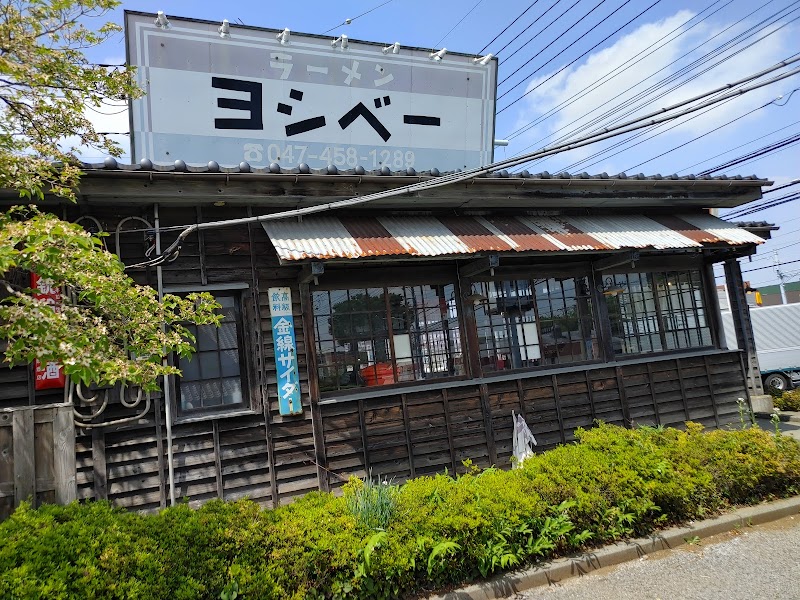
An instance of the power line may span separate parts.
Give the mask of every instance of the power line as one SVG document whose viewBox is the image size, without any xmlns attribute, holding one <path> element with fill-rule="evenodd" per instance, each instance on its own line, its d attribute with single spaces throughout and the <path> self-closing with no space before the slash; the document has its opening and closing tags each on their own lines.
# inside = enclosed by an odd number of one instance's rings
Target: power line
<svg viewBox="0 0 800 600">
<path fill-rule="evenodd" d="M 710 60 L 717 55 L 725 51 L 728 46 L 740 43 L 757 32 L 775 23 L 786 9 L 784 8 L 763 20 L 699 58 L 646 89 L 639 92 L 631 98 L 625 100 L 591 120 L 560 136 L 556 141 L 561 140 L 584 131 L 593 126 L 599 124 L 602 120 L 631 106 L 638 102 L 639 108 L 660 98 L 686 84 L 778 31 L 787 24 L 783 25 L 745 47 L 726 57 L 700 72 L 686 79 L 683 83 L 673 86 L 669 89 L 648 100 L 643 100 L 649 95 L 686 74 L 696 67 Z M 615 96 L 610 100 L 615 100 L 651 77 L 678 62 L 712 40 L 748 18 L 763 7 L 762 6 L 726 28 L 640 82 L 633 85 Z M 578 122 L 593 112 L 603 107 L 601 105 L 527 147 L 523 151 L 533 147 L 550 137 Z M 629 114 L 638 108 L 632 108 L 612 122 Z M 773 18 L 777 19 L 765 25 L 763 24 Z M 768 0 L 768 4 L 775 0 Z"/>
<path fill-rule="evenodd" d="M 736 100 L 732 98 L 719 105 L 715 105 L 704 111 L 700 112 L 685 120 L 677 122 L 673 125 L 656 132 L 651 135 L 647 136 L 648 131 L 644 131 L 638 132 L 627 138 L 598 151 L 586 158 L 575 162 L 562 168 L 555 170 L 555 172 L 569 171 L 588 161 L 599 157 L 616 148 L 623 146 L 636 139 L 645 136 L 644 139 L 620 149 L 616 152 L 604 156 L 599 160 L 586 164 L 581 168 L 587 168 L 627 151 L 634 147 L 644 143 L 659 135 L 661 135 L 686 123 L 702 116 L 714 110 L 723 104 Z M 654 127 L 653 130 L 660 128 Z"/>
<path fill-rule="evenodd" d="M 771 193 L 790 187 L 800 184 L 800 179 L 789 182 L 789 183 L 767 190 L 761 195 L 765 195 Z"/>
<path fill-rule="evenodd" d="M 722 171 L 749 161 L 755 158 L 795 144 L 800 142 L 800 133 L 796 133 L 776 142 L 767 145 L 740 156 L 732 159 L 714 167 L 702 171 L 697 175 L 709 175 L 718 171 Z"/>
<path fill-rule="evenodd" d="M 759 140 L 789 128 L 790 127 L 799 123 L 800 121 L 796 121 L 760 136 L 752 139 L 744 143 L 726 150 L 720 153 L 693 164 L 687 167 L 679 169 L 677 173 L 687 172 L 694 167 L 729 153 L 734 150 L 741 148 Z M 763 192 L 768 194 L 769 192 Z"/>
<path fill-rule="evenodd" d="M 636 164 L 629 169 L 625 169 L 624 172 L 635 169 L 654 160 L 655 160 L 673 152 L 722 129 L 727 126 L 740 120 L 772 104 L 775 101 L 771 101 L 755 108 L 710 130 L 687 141 L 661 153 L 651 158 Z"/>
<path fill-rule="evenodd" d="M 570 133 L 562 135 L 559 139 L 563 139 L 569 135 L 573 135 L 586 130 L 591 126 L 600 122 L 605 116 L 609 116 L 624 109 L 626 104 L 634 104 L 638 102 L 640 106 L 631 108 L 622 114 L 609 121 L 609 124 L 613 124 L 643 106 L 665 96 L 669 93 L 679 88 L 737 55 L 778 31 L 790 23 L 786 23 L 730 55 L 722 59 L 716 63 L 695 74 L 687 79 L 682 83 L 675 85 L 668 89 L 660 93 L 655 97 L 645 101 L 637 102 L 642 98 L 659 87 L 662 87 L 669 79 L 680 75 L 680 71 L 674 75 L 666 78 L 661 82 L 638 94 L 631 99 L 621 103 L 616 107 L 607 111 L 602 115 L 596 117 L 589 122 L 576 128 Z M 707 57 L 716 52 L 727 44 L 731 43 L 732 39 L 724 44 L 707 55 Z M 684 68 L 692 68 L 694 65 L 690 65 Z M 577 119 L 570 124 L 581 120 Z M 707 60 L 705 56 L 701 61 Z M 800 19 L 800 17 L 798 17 L 792 21 Z M 563 130 L 566 126 L 558 130 Z M 794 10 L 800 10 L 799 8 Z"/>
<path fill-rule="evenodd" d="M 684 27 L 698 16 L 722 0 L 716 0 L 711 5 L 696 15 L 692 17 L 632 57 L 593 82 L 569 98 L 550 109 L 543 115 L 506 135 L 505 139 L 513 139 L 546 120 L 607 83 L 643 60 L 674 41 L 733 2 L 733 0 L 729 0 L 721 7 L 701 19 L 696 23 L 682 31 L 672 39 L 638 59 L 633 61 L 638 57 L 652 48 L 677 31 Z"/>
<path fill-rule="evenodd" d="M 517 37 L 513 39 L 502 47 L 497 53 L 498 55 L 500 54 L 517 39 L 547 14 L 551 10 L 556 6 L 563 0 L 556 0 L 548 9 L 539 15 L 539 16 L 517 35 Z"/>
<path fill-rule="evenodd" d="M 504 33 L 539 2 L 539 0 L 534 0 L 530 5 L 489 42 L 480 50 L 479 54 L 481 54 Z"/>
<path fill-rule="evenodd" d="M 478 0 L 472 7 L 442 38 L 435 44 L 434 49 L 438 48 L 443 41 L 473 12 L 484 0 Z"/>
<path fill-rule="evenodd" d="M 773 201 L 767 204 L 758 206 L 751 209 L 740 212 L 733 215 L 728 215 L 732 218 L 739 218 L 739 217 L 758 212 L 794 201 L 800 199 L 800 193 L 793 194 L 788 194 Z"/>
<path fill-rule="evenodd" d="M 778 266 L 782 266 L 788 264 L 792 264 L 800 262 L 800 259 L 796 259 L 798 260 L 787 261 L 764 266 L 742 271 L 742 273 L 747 273 L 765 269 L 772 268 Z"/>
<path fill-rule="evenodd" d="M 543 27 L 540 31 L 509 55 L 503 58 L 501 63 L 507 63 L 510 59 L 524 48 L 544 31 L 548 29 L 562 17 L 579 3 L 582 0 L 577 0 L 552 21 Z M 569 31 L 587 17 L 602 4 L 606 0 L 602 0 L 579 20 L 574 22 L 569 28 L 560 34 L 555 36 L 552 41 L 533 56 L 526 60 L 526 64 L 531 62 Z M 510 78 L 514 76 L 519 70 L 512 73 L 499 83 L 498 87 Z"/>
<path fill-rule="evenodd" d="M 610 38 L 658 4 L 662 0 L 656 0 L 650 6 L 641 12 L 572 61 L 544 80 L 498 111 L 498 115 L 515 104 L 539 87 L 591 52 Z M 574 42 L 566 48 L 520 81 L 498 97 L 498 100 L 523 83 L 543 68 L 578 42 Z M 626 0 L 623 4 L 608 15 L 588 31 L 591 31 L 600 25 L 626 5 L 632 0 Z"/>
<path fill-rule="evenodd" d="M 356 16 L 356 17 L 346 19 L 341 23 L 335 26 L 324 32 L 322 35 L 329 33 L 342 26 L 349 25 L 354 21 L 392 2 L 394 0 L 385 0 L 385 1 Z"/>
</svg>

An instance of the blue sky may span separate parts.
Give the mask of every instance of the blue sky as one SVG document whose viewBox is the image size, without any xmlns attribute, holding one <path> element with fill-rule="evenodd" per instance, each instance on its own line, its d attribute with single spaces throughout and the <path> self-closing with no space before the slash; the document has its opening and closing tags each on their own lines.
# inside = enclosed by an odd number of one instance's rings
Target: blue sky
<svg viewBox="0 0 800 600">
<path fill-rule="evenodd" d="M 163 10 L 170 15 L 234 22 L 300 32 L 342 34 L 358 39 L 437 49 L 445 46 L 450 50 L 478 54 L 485 45 L 500 58 L 496 138 L 515 137 L 507 148 L 497 148 L 497 159 L 547 144 L 661 80 L 679 75 L 681 69 L 727 42 L 714 62 L 742 51 L 690 82 L 677 78 L 673 90 L 660 99 L 644 96 L 631 117 L 703 92 L 765 68 L 799 51 L 800 9 L 788 0 L 770 0 L 756 3 L 745 0 L 663 0 L 636 18 L 656 0 L 541 0 L 493 43 L 488 42 L 529 6 L 532 0 L 451 0 L 393 0 L 377 8 L 383 0 L 291 3 L 285 4 L 260 1 L 212 2 L 204 0 L 123 1 L 123 8 L 151 12 Z M 786 101 L 793 88 L 800 88 L 800 76 L 794 76 L 678 125 L 670 124 L 635 140 L 596 156 L 592 155 L 618 140 L 559 155 L 528 167 L 530 171 L 609 173 L 684 174 L 700 171 L 800 132 L 800 91 Z M 776 249 L 781 261 L 800 260 L 800 201 L 747 215 L 741 219 L 765 220 L 782 225 L 774 239 L 760 248 L 752 263 L 744 262 L 745 277 L 755 285 L 778 283 L 774 268 L 767 268 Z M 755 174 L 782 184 L 800 177 L 800 144 L 716 174 Z M 115 63 L 124 62 L 124 43 L 121 35 L 89 53 L 98 62 Z M 103 131 L 127 131 L 127 115 L 123 112 L 112 115 L 91 115 Z M 800 280 L 799 262 L 781 267 Z M 608 73 L 617 75 L 601 86 L 594 83 Z M 761 28 L 746 39 L 736 39 L 752 27 Z M 122 24 L 122 8 L 109 17 Z M 342 22 L 375 8 L 346 26 Z M 622 71 L 631 59 L 641 61 Z M 767 104 L 781 94 L 780 104 Z M 523 32 L 537 17 L 541 20 Z M 565 101 L 572 103 L 552 111 Z"/>
</svg>

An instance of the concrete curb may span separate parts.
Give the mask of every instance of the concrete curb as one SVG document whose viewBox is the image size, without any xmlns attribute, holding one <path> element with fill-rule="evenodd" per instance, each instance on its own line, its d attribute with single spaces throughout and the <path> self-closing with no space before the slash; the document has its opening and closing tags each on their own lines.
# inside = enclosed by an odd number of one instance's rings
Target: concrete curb
<svg viewBox="0 0 800 600">
<path fill-rule="evenodd" d="M 753 525 L 762 524 L 800 513 L 800 495 L 766 504 L 742 508 L 722 516 L 695 523 L 687 527 L 677 527 L 658 532 L 649 537 L 620 542 L 582 555 L 557 559 L 545 565 L 497 576 L 485 582 L 473 585 L 438 596 L 430 596 L 428 600 L 489 600 L 506 597 L 535 587 L 554 584 L 569 577 L 585 575 L 595 570 L 633 560 L 657 551 L 676 548 L 685 544 L 687 539 L 697 537 L 704 538 Z"/>
</svg>

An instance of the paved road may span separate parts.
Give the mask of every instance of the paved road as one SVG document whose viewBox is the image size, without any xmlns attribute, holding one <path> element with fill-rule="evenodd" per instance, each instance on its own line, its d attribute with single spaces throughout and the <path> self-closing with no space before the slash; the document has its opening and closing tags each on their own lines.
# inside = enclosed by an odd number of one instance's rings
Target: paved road
<svg viewBox="0 0 800 600">
<path fill-rule="evenodd" d="M 521 600 L 775 600 L 800 600 L 800 516 L 794 516 L 777 522 L 703 540 L 700 544 L 657 553 L 638 560 L 598 571 L 590 575 L 563 580 L 560 584 L 538 588 L 512 597 Z"/>
<path fill-rule="evenodd" d="M 796 419 L 800 418 L 800 414 L 795 412 L 796 413 L 786 413 L 792 415 L 793 419 L 791 422 L 787 421 L 782 421 L 779 425 L 781 432 L 800 441 L 800 423 Z M 774 426 L 769 419 L 764 419 L 758 418 L 757 423 L 761 428 L 771 432 L 774 431 Z"/>
</svg>

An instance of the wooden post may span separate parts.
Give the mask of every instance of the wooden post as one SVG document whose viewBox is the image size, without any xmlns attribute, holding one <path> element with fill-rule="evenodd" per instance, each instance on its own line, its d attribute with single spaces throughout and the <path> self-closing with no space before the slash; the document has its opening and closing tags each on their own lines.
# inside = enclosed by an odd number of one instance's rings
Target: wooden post
<svg viewBox="0 0 800 600">
<path fill-rule="evenodd" d="M 711 374 L 707 356 L 703 356 L 704 364 L 710 395 L 711 402 L 716 425 L 718 429 L 720 426 L 719 417 L 716 400 L 713 384 L 711 380 Z"/>
<path fill-rule="evenodd" d="M 559 426 L 561 441 L 562 444 L 566 443 L 566 436 L 560 403 L 560 394 L 558 388 L 557 376 L 554 373 L 551 377 L 551 383 L 558 422 Z"/>
<path fill-rule="evenodd" d="M 14 464 L 14 507 L 19 506 L 22 501 L 29 500 L 35 505 L 36 497 L 36 490 L 35 486 L 36 480 L 34 446 L 34 419 L 33 408 L 14 410 L 12 428 Z"/>
<path fill-rule="evenodd" d="M 628 404 L 624 381 L 624 375 L 621 367 L 616 367 L 616 375 L 620 400 L 624 419 L 626 427 L 631 428 L 633 424 Z"/>
<path fill-rule="evenodd" d="M 215 475 L 218 498 L 224 501 L 224 491 L 221 458 L 220 438 L 219 431 L 219 421 L 215 418 L 212 422 L 212 436 L 214 452 L 215 466 Z"/>
<path fill-rule="evenodd" d="M 497 455 L 492 422 L 491 409 L 489 402 L 488 386 L 485 384 L 479 384 L 481 408 L 483 415 L 485 431 L 490 462 L 491 465 L 497 465 Z"/>
<path fill-rule="evenodd" d="M 416 475 L 413 454 L 413 447 L 411 438 L 410 420 L 407 403 L 407 395 L 403 393 L 401 397 L 402 410 L 403 414 L 404 428 L 409 464 L 410 477 L 413 479 Z M 449 420 L 447 420 L 447 412 L 446 414 L 446 420 L 448 427 L 448 437 L 449 435 Z"/>
<path fill-rule="evenodd" d="M 745 364 L 747 368 L 747 382 L 753 396 L 764 396 L 763 384 L 760 375 L 760 371 L 751 321 L 742 279 L 741 267 L 736 259 L 729 259 L 724 262 L 725 275 L 734 327 L 738 346 L 745 354 Z"/>
<path fill-rule="evenodd" d="M 454 476 L 456 472 L 456 460 L 450 419 L 448 394 L 446 388 L 441 390 L 447 435 L 451 459 L 451 463 L 453 470 Z"/>
<path fill-rule="evenodd" d="M 686 391 L 681 368 L 680 359 L 676 359 L 675 362 L 676 366 L 676 370 L 678 377 L 681 393 L 682 400 L 684 407 L 686 421 L 690 420 L 688 405 L 688 402 L 686 396 Z"/>
<path fill-rule="evenodd" d="M 655 391 L 655 387 L 653 379 L 654 376 L 651 364 L 648 362 L 646 365 L 648 377 L 648 384 L 650 391 L 654 409 L 654 413 L 656 425 L 660 425 L 661 424 L 657 398 Z"/>
<path fill-rule="evenodd" d="M 67 504 L 77 499 L 76 473 L 75 444 L 75 430 L 72 405 L 56 408 L 53 424 L 53 432 L 54 472 L 55 501 L 60 504 Z"/>
<path fill-rule="evenodd" d="M 105 440 L 103 430 L 99 428 L 95 428 L 91 429 L 92 445 L 93 486 L 94 490 L 94 495 L 96 500 L 108 500 L 107 474 L 107 467 L 105 449 Z M 163 500 L 163 506 L 166 506 L 166 499 L 165 495 L 160 495 Z M 160 473 L 160 481 L 164 481 Z"/>
</svg>

